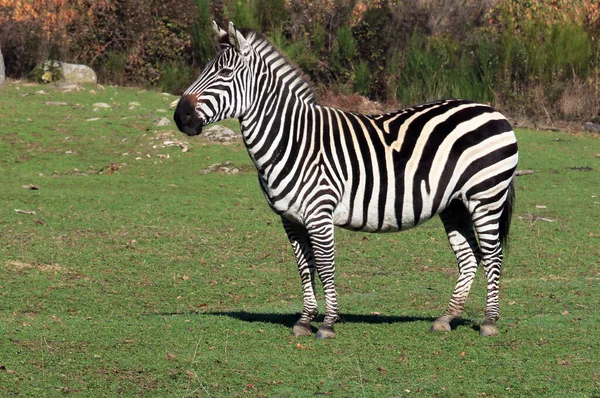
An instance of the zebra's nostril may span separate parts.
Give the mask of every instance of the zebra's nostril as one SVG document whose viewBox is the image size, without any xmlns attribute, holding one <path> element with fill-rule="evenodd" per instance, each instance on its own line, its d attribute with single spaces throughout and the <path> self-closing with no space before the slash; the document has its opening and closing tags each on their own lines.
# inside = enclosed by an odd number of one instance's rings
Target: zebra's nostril
<svg viewBox="0 0 600 398">
<path fill-rule="evenodd" d="M 186 113 L 182 121 L 184 125 L 189 125 L 191 123 L 192 119 L 192 115 L 190 113 Z"/>
</svg>

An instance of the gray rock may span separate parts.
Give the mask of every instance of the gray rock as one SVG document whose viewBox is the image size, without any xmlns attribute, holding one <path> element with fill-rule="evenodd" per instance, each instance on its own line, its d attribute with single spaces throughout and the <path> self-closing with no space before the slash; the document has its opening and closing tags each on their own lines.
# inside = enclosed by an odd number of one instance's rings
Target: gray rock
<svg viewBox="0 0 600 398">
<path fill-rule="evenodd" d="M 95 72 L 89 67 L 85 65 L 73 64 L 66 63 L 60 62 L 62 72 L 62 76 L 65 84 L 93 84 L 97 83 L 97 76 Z"/>
<path fill-rule="evenodd" d="M 232 167 L 232 161 L 227 161 L 223 163 L 218 163 L 210 165 L 208 168 L 200 170 L 198 173 L 199 175 L 203 175 L 215 172 L 219 173 L 228 174 L 236 174 L 240 172 L 240 169 L 236 167 Z"/>
<path fill-rule="evenodd" d="M 101 102 L 97 103 L 95 103 L 92 105 L 96 108 L 99 108 L 108 109 L 112 107 L 109 104 Z"/>
<path fill-rule="evenodd" d="M 158 127 L 169 126 L 171 123 L 169 119 L 165 117 L 163 117 L 154 124 Z"/>
<path fill-rule="evenodd" d="M 224 142 L 232 142 L 241 139 L 241 135 L 226 127 L 218 125 L 214 125 L 209 128 L 203 132 L 204 138 L 211 141 Z"/>
<path fill-rule="evenodd" d="M 588 122 L 584 124 L 584 129 L 588 131 L 596 132 L 600 132 L 600 124 L 592 123 L 593 122 Z"/>
</svg>

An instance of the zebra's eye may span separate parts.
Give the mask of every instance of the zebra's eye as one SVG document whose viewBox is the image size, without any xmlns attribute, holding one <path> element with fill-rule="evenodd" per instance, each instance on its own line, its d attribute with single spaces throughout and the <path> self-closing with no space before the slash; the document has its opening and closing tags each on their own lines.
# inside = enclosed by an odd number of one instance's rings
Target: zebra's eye
<svg viewBox="0 0 600 398">
<path fill-rule="evenodd" d="M 224 77 L 228 77 L 232 75 L 233 71 L 232 69 L 228 68 L 223 68 L 218 72 L 219 76 Z"/>
</svg>

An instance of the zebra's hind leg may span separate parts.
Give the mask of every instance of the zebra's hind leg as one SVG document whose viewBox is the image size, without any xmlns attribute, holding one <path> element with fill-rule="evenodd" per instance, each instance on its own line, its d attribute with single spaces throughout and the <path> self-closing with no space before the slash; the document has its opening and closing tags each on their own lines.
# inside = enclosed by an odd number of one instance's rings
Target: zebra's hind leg
<svg viewBox="0 0 600 398">
<path fill-rule="evenodd" d="M 499 319 L 499 282 L 503 257 L 503 251 L 500 237 L 499 224 L 499 219 L 503 209 L 488 209 L 474 212 L 473 220 L 477 233 L 482 254 L 482 260 L 487 279 L 487 296 L 485 316 L 485 320 L 480 326 L 480 336 L 494 336 L 498 335 L 498 330 L 495 322 Z"/>
<path fill-rule="evenodd" d="M 430 330 L 433 332 L 446 331 L 451 331 L 451 322 L 462 317 L 465 302 L 467 298 L 475 276 L 479 262 L 481 258 L 481 254 L 473 228 L 473 222 L 469 213 L 461 201 L 456 201 L 439 214 L 444 225 L 450 245 L 456 256 L 459 273 L 458 279 L 454 290 L 444 314 L 435 320 Z"/>
<path fill-rule="evenodd" d="M 294 224 L 287 220 L 282 218 L 283 225 L 292 246 L 297 263 L 302 284 L 303 296 L 303 309 L 300 317 L 293 327 L 291 333 L 294 336 L 308 336 L 312 334 L 310 323 L 314 319 L 318 312 L 318 308 L 315 293 L 315 264 L 313 251 L 306 228 L 302 226 Z"/>
</svg>

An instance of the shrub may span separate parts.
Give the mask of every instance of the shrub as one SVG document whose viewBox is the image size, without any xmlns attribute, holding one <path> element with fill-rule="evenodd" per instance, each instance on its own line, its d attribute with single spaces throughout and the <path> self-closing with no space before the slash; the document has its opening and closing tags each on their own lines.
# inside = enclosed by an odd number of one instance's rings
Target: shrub
<svg viewBox="0 0 600 398">
<path fill-rule="evenodd" d="M 280 29 L 283 25 L 289 21 L 289 14 L 287 9 L 285 0 L 255 0 L 255 12 L 254 12 L 258 27 L 263 33 L 268 34 L 277 29 Z"/>
<path fill-rule="evenodd" d="M 46 47 L 42 34 L 42 27 L 39 21 L 30 21 L 9 21 L 5 22 L 0 25 L 0 43 L 5 61 L 5 72 L 7 77 L 16 78 L 24 77 L 40 62 L 47 56 Z"/>
<path fill-rule="evenodd" d="M 370 92 L 370 80 L 371 82 L 369 66 L 367 62 L 361 61 L 356 68 L 355 75 L 355 90 L 361 95 L 365 96 L 369 96 Z"/>
<path fill-rule="evenodd" d="M 227 8 L 227 15 L 229 20 L 234 22 L 237 27 L 241 27 L 254 29 L 258 30 L 259 26 L 257 20 L 255 16 L 255 6 L 254 1 L 231 0 Z"/>
<path fill-rule="evenodd" d="M 39 64 L 35 66 L 31 72 L 27 75 L 29 79 L 34 81 L 38 83 L 49 83 L 59 81 L 61 80 L 63 76 L 61 66 L 58 61 L 49 60 Z"/>
<path fill-rule="evenodd" d="M 160 87 L 161 91 L 181 95 L 190 84 L 191 81 L 195 78 L 194 71 L 192 67 L 183 63 L 178 63 L 174 62 L 163 65 L 160 78 L 157 85 Z"/>
<path fill-rule="evenodd" d="M 212 30 L 212 25 L 211 16 L 209 10 L 209 0 L 195 0 L 197 15 L 194 23 L 192 26 L 192 39 L 193 61 L 203 66 L 214 54 L 216 44 L 214 38 L 214 34 Z"/>
<path fill-rule="evenodd" d="M 356 43 L 351 30 L 348 26 L 344 26 L 337 30 L 337 53 L 336 55 L 339 62 L 343 64 L 348 64 L 352 61 L 356 54 Z"/>
</svg>

